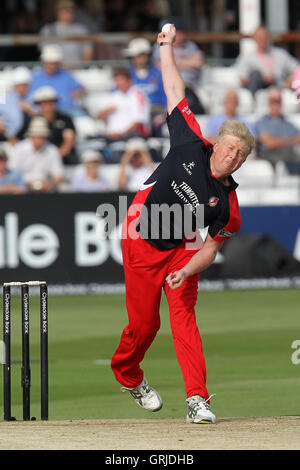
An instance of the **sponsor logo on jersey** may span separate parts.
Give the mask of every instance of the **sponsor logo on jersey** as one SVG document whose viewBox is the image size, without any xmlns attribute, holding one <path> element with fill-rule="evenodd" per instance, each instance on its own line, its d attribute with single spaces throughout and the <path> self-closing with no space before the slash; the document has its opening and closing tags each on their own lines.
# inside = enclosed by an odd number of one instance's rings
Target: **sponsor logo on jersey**
<svg viewBox="0 0 300 470">
<path fill-rule="evenodd" d="M 192 175 L 192 169 L 194 168 L 195 164 L 194 160 L 193 162 L 187 163 L 189 164 L 183 163 L 183 166 L 186 171 L 189 175 Z"/>
<path fill-rule="evenodd" d="M 214 196 L 210 198 L 208 204 L 210 207 L 214 207 L 218 204 L 219 200 L 219 198 Z"/>
</svg>

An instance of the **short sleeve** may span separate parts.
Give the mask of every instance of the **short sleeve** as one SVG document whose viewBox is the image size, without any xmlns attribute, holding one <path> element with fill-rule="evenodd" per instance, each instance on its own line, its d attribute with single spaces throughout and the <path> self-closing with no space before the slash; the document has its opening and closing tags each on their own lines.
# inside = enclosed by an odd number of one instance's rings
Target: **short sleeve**
<svg viewBox="0 0 300 470">
<path fill-rule="evenodd" d="M 174 109 L 171 114 L 167 116 L 167 121 L 170 137 L 170 147 L 173 148 L 180 145 L 190 144 L 190 143 L 202 141 L 207 148 L 211 148 L 212 144 L 203 137 L 201 129 L 192 111 L 190 110 L 188 102 L 186 98 L 183 98 Z"/>
<path fill-rule="evenodd" d="M 237 197 L 235 191 L 231 191 L 229 195 L 229 206 L 228 211 L 222 213 L 216 220 L 213 224 L 209 226 L 208 232 L 213 239 L 218 242 L 224 242 L 230 238 L 240 230 L 241 220 L 238 202 Z"/>
</svg>

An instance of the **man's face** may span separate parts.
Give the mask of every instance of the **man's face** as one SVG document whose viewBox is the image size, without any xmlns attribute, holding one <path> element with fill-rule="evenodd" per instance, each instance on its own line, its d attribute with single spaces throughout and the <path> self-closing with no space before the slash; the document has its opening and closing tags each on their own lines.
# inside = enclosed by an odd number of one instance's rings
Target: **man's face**
<svg viewBox="0 0 300 470">
<path fill-rule="evenodd" d="M 271 116 L 278 117 L 281 115 L 281 111 L 282 101 L 281 95 L 279 91 L 272 91 L 269 95 L 268 101 L 269 105 L 269 111 Z"/>
<path fill-rule="evenodd" d="M 43 63 L 46 74 L 51 75 L 52 75 L 56 74 L 60 67 L 60 63 L 58 62 L 45 62 Z"/>
<path fill-rule="evenodd" d="M 116 87 L 121 91 L 124 93 L 126 93 L 130 87 L 131 85 L 131 79 L 126 76 L 122 75 L 118 75 L 114 77 Z"/>
<path fill-rule="evenodd" d="M 148 65 L 149 59 L 149 55 L 145 53 L 141 53 L 143 54 L 139 54 L 133 57 L 132 60 L 134 67 L 139 68 L 144 68 Z"/>
<path fill-rule="evenodd" d="M 234 92 L 228 92 L 225 97 L 224 100 L 224 107 L 226 114 L 231 115 L 235 115 L 238 105 L 238 98 L 236 93 Z"/>
<path fill-rule="evenodd" d="M 33 146 L 35 150 L 40 150 L 45 144 L 47 140 L 47 138 L 43 136 L 32 136 L 31 139 Z"/>
<path fill-rule="evenodd" d="M 44 101 L 40 103 L 39 104 L 41 111 L 43 115 L 46 114 L 53 114 L 56 110 L 56 101 L 51 101 L 51 100 L 49 101 Z"/>
<path fill-rule="evenodd" d="M 59 22 L 68 23 L 72 23 L 74 19 L 75 13 L 73 8 L 62 8 L 57 10 L 57 18 Z"/>
<path fill-rule="evenodd" d="M 214 166 L 218 173 L 225 177 L 230 175 L 240 168 L 245 161 L 247 157 L 247 146 L 242 140 L 237 137 L 229 135 L 226 135 L 219 140 L 214 146 Z"/>
<path fill-rule="evenodd" d="M 259 49 L 263 50 L 267 50 L 269 45 L 269 34 L 266 28 L 258 28 L 254 35 L 254 39 Z"/>
<path fill-rule="evenodd" d="M 23 84 L 19 84 L 15 85 L 15 89 L 16 93 L 22 97 L 27 95 L 29 88 L 29 84 L 27 83 L 21 83 Z"/>
</svg>

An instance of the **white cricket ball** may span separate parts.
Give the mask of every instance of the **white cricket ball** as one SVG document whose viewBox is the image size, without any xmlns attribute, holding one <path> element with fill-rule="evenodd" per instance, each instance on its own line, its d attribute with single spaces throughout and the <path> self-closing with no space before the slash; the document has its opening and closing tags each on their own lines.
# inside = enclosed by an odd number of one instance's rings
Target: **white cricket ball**
<svg viewBox="0 0 300 470">
<path fill-rule="evenodd" d="M 169 33 L 171 32 L 171 28 L 172 24 L 170 23 L 165 23 L 167 24 L 163 25 L 161 32 L 165 33 Z"/>
</svg>

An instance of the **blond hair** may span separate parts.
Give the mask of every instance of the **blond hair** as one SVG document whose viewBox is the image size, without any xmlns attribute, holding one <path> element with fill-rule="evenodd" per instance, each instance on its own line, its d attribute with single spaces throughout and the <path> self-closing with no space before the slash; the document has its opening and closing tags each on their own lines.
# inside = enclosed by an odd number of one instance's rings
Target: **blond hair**
<svg viewBox="0 0 300 470">
<path fill-rule="evenodd" d="M 252 134 L 244 123 L 238 121 L 230 120 L 226 120 L 221 126 L 219 130 L 218 139 L 222 139 L 224 137 L 228 135 L 234 136 L 242 140 L 246 144 L 247 148 L 247 156 L 251 153 L 253 149 L 255 144 L 255 140 Z"/>
</svg>

